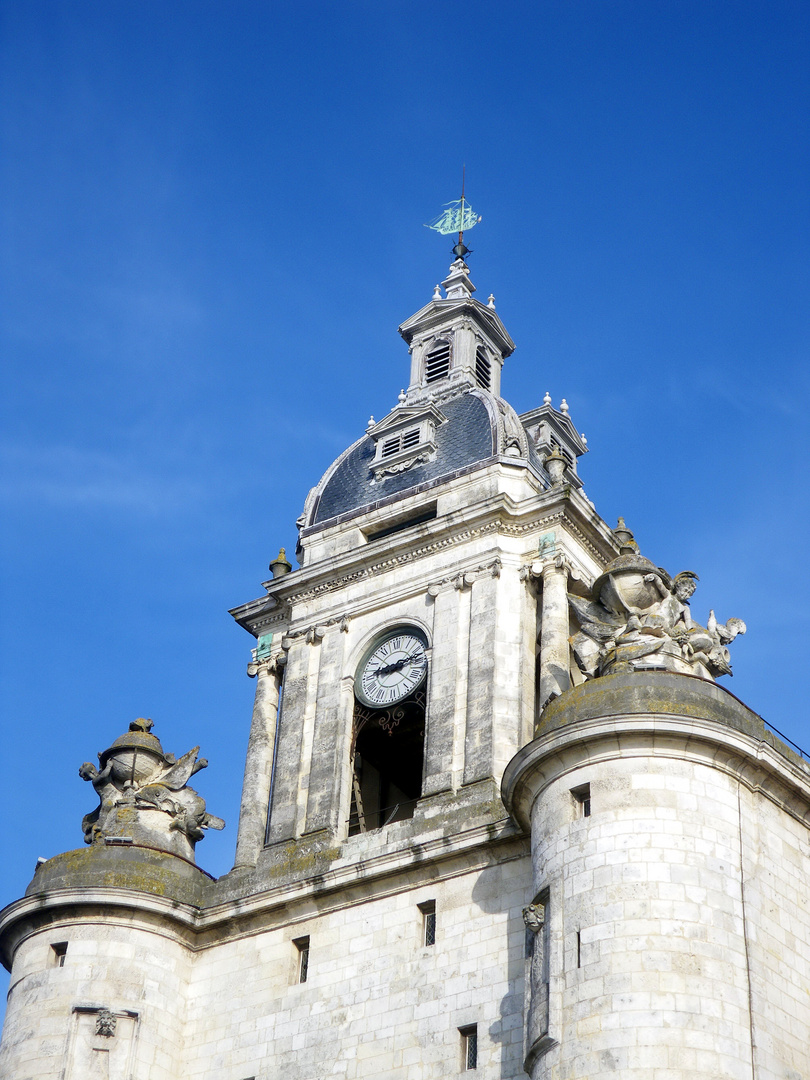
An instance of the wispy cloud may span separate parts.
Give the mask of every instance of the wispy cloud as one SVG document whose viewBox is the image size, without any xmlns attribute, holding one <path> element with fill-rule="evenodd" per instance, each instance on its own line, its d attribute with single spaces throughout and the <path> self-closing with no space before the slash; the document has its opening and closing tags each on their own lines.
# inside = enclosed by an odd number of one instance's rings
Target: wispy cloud
<svg viewBox="0 0 810 1080">
<path fill-rule="evenodd" d="M 91 510 L 127 511 L 139 515 L 155 515 L 188 509 L 204 500 L 206 488 L 200 479 L 179 476 L 176 469 L 170 477 L 161 471 L 159 463 L 144 460 L 131 453 L 118 454 L 68 445 L 31 446 L 19 443 L 0 444 L 0 500 L 10 506 L 45 506 Z"/>
</svg>

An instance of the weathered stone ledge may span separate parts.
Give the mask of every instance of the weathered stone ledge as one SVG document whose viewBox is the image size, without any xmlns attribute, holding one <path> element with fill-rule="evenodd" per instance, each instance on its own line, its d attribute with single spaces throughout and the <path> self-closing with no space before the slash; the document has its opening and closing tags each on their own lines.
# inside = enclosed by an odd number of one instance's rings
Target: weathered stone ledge
<svg viewBox="0 0 810 1080">
<path fill-rule="evenodd" d="M 627 756 L 666 756 L 702 763 L 737 776 L 746 787 L 765 796 L 796 819 L 810 826 L 810 765 L 766 728 L 763 720 L 720 686 L 698 678 L 667 672 L 639 672 L 601 677 L 571 689 L 550 703 L 542 715 L 536 738 L 518 752 L 506 768 L 502 784 L 503 802 L 523 827 L 528 829 L 533 801 L 558 777 L 582 766 Z"/>
</svg>

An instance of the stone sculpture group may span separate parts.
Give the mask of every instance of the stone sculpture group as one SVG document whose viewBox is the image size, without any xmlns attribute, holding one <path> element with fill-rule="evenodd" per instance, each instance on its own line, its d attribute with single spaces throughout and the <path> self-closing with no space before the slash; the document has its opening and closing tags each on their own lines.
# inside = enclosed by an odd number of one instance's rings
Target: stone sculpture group
<svg viewBox="0 0 810 1080">
<path fill-rule="evenodd" d="M 129 731 L 115 740 L 112 746 L 98 755 L 100 768 L 87 761 L 80 766 L 79 775 L 83 780 L 91 782 L 100 799 L 99 807 L 84 817 L 82 824 L 85 842 L 91 844 L 115 838 L 164 850 L 193 859 L 195 842 L 203 838 L 205 829 L 223 829 L 225 821 L 206 812 L 205 801 L 187 784 L 192 775 L 207 766 L 206 758 L 198 759 L 199 747 L 195 747 L 178 760 L 171 754 L 165 754 L 158 738 L 150 733 L 154 722 L 140 717 L 129 725 Z"/>
<path fill-rule="evenodd" d="M 614 533 L 620 541 L 620 554 L 594 582 L 590 599 L 569 593 L 569 602 L 581 628 L 570 639 L 577 664 L 587 678 L 618 672 L 657 668 L 710 678 L 732 673 L 727 645 L 746 630 L 745 622 L 735 617 L 720 624 L 711 610 L 705 627 L 693 620 L 689 604 L 699 578 L 694 572 L 684 571 L 673 577 L 640 554 L 631 534 L 621 518 Z"/>
</svg>

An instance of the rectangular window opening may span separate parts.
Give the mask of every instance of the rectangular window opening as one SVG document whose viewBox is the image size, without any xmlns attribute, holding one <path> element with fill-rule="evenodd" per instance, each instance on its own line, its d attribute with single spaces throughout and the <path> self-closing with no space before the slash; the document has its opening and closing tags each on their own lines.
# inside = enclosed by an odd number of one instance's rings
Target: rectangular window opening
<svg viewBox="0 0 810 1080">
<path fill-rule="evenodd" d="M 383 442 L 381 450 L 381 457 L 385 458 L 396 454 L 400 449 L 400 436 L 396 436 Z"/>
<path fill-rule="evenodd" d="M 577 968 L 581 968 L 582 964 L 581 931 L 577 930 L 576 935 L 577 963 Z"/>
<path fill-rule="evenodd" d="M 476 360 L 475 365 L 477 381 L 482 388 L 489 390 L 491 386 L 491 366 L 490 361 L 483 349 L 479 347 L 476 352 Z"/>
<path fill-rule="evenodd" d="M 590 784 L 586 784 L 571 790 L 571 794 L 577 806 L 580 817 L 587 817 L 591 816 L 591 801 Z"/>
<path fill-rule="evenodd" d="M 431 946 L 435 945 L 436 937 L 436 907 L 435 900 L 431 900 L 419 904 L 418 907 L 422 915 L 422 942 L 424 946 Z"/>
<path fill-rule="evenodd" d="M 66 955 L 68 948 L 68 942 L 59 942 L 57 943 L 52 943 L 51 946 L 52 966 L 63 967 L 65 963 Z"/>
<path fill-rule="evenodd" d="M 462 1071 L 467 1071 L 477 1069 L 478 1061 L 478 1051 L 477 1024 L 458 1029 L 461 1037 L 462 1057 Z"/>
<path fill-rule="evenodd" d="M 366 538 L 369 543 L 386 537 L 413 526 L 435 519 L 437 516 L 437 508 L 435 504 L 417 515 L 405 519 L 379 530 L 367 533 Z"/>
<path fill-rule="evenodd" d="M 425 370 L 426 382 L 430 383 L 444 377 L 449 373 L 450 365 L 450 345 L 446 342 L 439 342 L 432 350 L 426 359 Z"/>
<path fill-rule="evenodd" d="M 296 983 L 306 983 L 308 976 L 310 945 L 310 937 L 306 936 L 292 941 L 297 950 L 296 967 Z"/>
</svg>

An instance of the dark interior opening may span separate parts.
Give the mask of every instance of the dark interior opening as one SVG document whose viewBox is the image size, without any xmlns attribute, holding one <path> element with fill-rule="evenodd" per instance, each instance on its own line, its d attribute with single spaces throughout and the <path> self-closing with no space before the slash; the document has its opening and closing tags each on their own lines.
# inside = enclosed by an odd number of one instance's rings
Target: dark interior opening
<svg viewBox="0 0 810 1080">
<path fill-rule="evenodd" d="M 437 515 L 437 506 L 434 504 L 418 514 L 399 521 L 393 524 L 372 532 L 365 535 L 369 543 L 370 542 L 386 537 L 413 526 L 435 519 Z"/>
<path fill-rule="evenodd" d="M 424 748 L 425 718 L 425 692 L 422 688 L 399 704 L 387 709 L 370 709 L 355 700 L 351 813 L 349 824 L 349 835 L 380 828 L 392 822 L 410 819 L 421 794 Z"/>
</svg>

